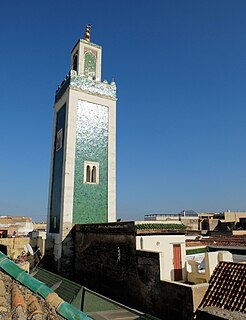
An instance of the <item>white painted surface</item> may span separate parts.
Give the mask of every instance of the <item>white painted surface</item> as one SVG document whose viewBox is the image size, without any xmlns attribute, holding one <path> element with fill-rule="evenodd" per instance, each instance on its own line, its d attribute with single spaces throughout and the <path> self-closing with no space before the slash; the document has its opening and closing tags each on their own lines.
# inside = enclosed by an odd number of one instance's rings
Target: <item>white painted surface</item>
<svg viewBox="0 0 246 320">
<path fill-rule="evenodd" d="M 201 264 L 201 263 L 203 260 L 205 256 L 205 253 L 200 253 L 196 254 L 186 255 L 186 259 L 187 263 L 186 266 L 187 272 L 191 272 L 192 271 L 191 268 L 191 264 L 190 266 L 189 261 L 194 261 L 198 262 L 198 268 L 200 268 Z"/>
<path fill-rule="evenodd" d="M 190 266 L 191 270 L 188 274 L 188 278 L 189 282 L 194 283 L 196 284 L 201 283 L 209 282 L 209 280 L 215 268 L 220 261 L 233 261 L 233 258 L 231 253 L 227 251 L 217 251 L 213 252 L 206 252 L 204 255 L 204 270 L 199 270 L 199 267 L 200 261 L 190 260 L 188 262 Z"/>
<path fill-rule="evenodd" d="M 173 244 L 180 244 L 181 248 L 182 270 L 182 277 L 184 281 L 186 278 L 186 262 L 185 239 L 185 235 L 158 235 L 160 236 L 152 235 L 144 235 L 136 237 L 136 249 L 145 251 L 154 252 L 159 252 L 160 270 L 160 280 L 174 280 L 174 276 L 173 269 L 174 271 L 173 250 Z"/>
</svg>

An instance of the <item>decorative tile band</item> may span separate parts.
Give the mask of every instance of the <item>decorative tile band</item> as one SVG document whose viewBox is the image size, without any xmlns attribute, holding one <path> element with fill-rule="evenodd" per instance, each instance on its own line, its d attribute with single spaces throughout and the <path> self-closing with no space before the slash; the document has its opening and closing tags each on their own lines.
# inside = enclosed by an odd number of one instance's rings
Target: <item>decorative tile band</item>
<svg viewBox="0 0 246 320">
<path fill-rule="evenodd" d="M 73 71 L 70 71 L 70 86 L 73 87 L 86 91 L 93 94 L 105 96 L 114 99 L 116 99 L 116 86 L 115 82 L 110 83 L 109 85 L 106 81 L 102 82 L 94 81 L 83 75 L 77 75 L 76 71 L 71 70 Z"/>
<path fill-rule="evenodd" d="M 110 84 L 105 80 L 102 82 L 96 81 L 91 79 L 84 75 L 77 75 L 76 71 L 71 70 L 69 74 L 66 77 L 58 88 L 56 92 L 55 102 L 57 102 L 62 96 L 66 90 L 68 86 L 82 90 L 92 94 L 107 97 L 116 100 L 116 86 L 115 82 L 111 82 Z"/>
</svg>

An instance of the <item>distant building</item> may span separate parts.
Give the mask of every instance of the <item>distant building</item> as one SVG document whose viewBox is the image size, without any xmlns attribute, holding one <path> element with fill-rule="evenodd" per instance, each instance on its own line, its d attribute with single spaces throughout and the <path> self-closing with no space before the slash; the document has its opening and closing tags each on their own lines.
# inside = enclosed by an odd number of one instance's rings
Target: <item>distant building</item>
<svg viewBox="0 0 246 320">
<path fill-rule="evenodd" d="M 34 228 L 33 232 L 30 233 L 30 244 L 35 248 L 39 248 L 42 255 L 42 257 L 45 253 L 45 249 L 46 233 L 47 224 L 45 223 L 36 223 L 32 226 L 34 226 Z"/>
<path fill-rule="evenodd" d="M 33 227 L 32 218 L 28 217 L 16 216 L 0 216 L 0 251 L 14 259 L 16 259 L 23 251 L 25 245 L 29 244 L 29 234 L 33 231 Z"/>
<path fill-rule="evenodd" d="M 213 231 L 215 230 L 220 231 L 227 231 L 239 229 L 243 229 L 245 224 L 244 223 L 244 222 L 246 218 L 246 212 L 244 211 L 223 211 L 225 212 L 217 213 L 199 213 L 199 222 L 200 230 L 204 230 Z"/>
<path fill-rule="evenodd" d="M 32 219 L 31 217 L 13 216 L 0 216 L 0 234 L 3 236 L 9 237 L 16 236 L 26 236 L 31 232 L 33 231 L 33 226 Z"/>
<path fill-rule="evenodd" d="M 192 210 L 183 210 L 179 213 L 153 213 L 147 214 L 144 216 L 144 220 L 148 221 L 151 220 L 156 221 L 158 220 L 163 221 L 161 220 L 166 220 L 166 218 L 173 219 L 171 218 L 176 219 L 180 217 L 197 217 L 198 215 L 198 213 L 196 211 Z"/>
<path fill-rule="evenodd" d="M 214 231 L 223 231 L 242 230 L 246 230 L 246 211 L 226 211 L 218 213 L 210 212 L 197 213 L 196 211 L 192 210 L 184 210 L 179 213 L 164 213 L 166 214 L 158 213 L 145 214 L 144 218 L 145 221 L 151 221 L 155 222 L 159 221 L 166 222 L 178 223 L 179 222 L 183 224 L 187 227 L 187 230 Z"/>
<path fill-rule="evenodd" d="M 31 233 L 31 237 L 34 238 L 40 237 L 44 239 L 46 239 L 46 235 L 47 225 L 46 223 L 34 223 L 33 226 L 33 232 Z"/>
<path fill-rule="evenodd" d="M 144 218 L 145 221 L 160 221 L 164 222 L 165 221 L 169 222 L 172 221 L 172 223 L 180 223 L 184 224 L 187 228 L 189 230 L 198 230 L 199 228 L 199 218 L 198 213 L 193 210 L 184 210 L 179 213 L 167 213 L 163 214 L 159 213 L 153 213 L 145 215 Z"/>
</svg>

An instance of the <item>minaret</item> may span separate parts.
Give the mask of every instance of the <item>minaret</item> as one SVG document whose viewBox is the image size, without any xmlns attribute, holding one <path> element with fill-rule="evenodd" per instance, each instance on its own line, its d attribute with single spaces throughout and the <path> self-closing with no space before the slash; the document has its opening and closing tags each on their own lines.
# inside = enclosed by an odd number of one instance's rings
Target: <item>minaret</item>
<svg viewBox="0 0 246 320">
<path fill-rule="evenodd" d="M 55 260 L 60 260 L 62 253 L 62 242 L 68 235 L 74 224 L 81 224 L 111 222 L 116 221 L 116 86 L 114 82 L 110 84 L 106 81 L 101 82 L 101 71 L 102 47 L 91 42 L 90 37 L 91 26 L 87 25 L 84 39 L 80 39 L 75 45 L 71 53 L 71 64 L 69 73 L 58 88 L 55 97 L 52 153 L 51 162 L 48 210 L 48 223 L 47 227 L 48 237 L 53 240 Z"/>
</svg>

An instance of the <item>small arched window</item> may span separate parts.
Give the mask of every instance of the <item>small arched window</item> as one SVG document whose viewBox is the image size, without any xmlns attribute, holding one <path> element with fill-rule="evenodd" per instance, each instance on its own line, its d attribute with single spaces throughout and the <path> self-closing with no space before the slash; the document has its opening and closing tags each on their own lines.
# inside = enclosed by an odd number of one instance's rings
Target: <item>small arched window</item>
<svg viewBox="0 0 246 320">
<path fill-rule="evenodd" d="M 73 70 L 77 71 L 78 63 L 78 53 L 76 52 L 73 57 L 73 59 L 72 70 Z"/>
<path fill-rule="evenodd" d="M 93 166 L 92 170 L 92 174 L 91 181 L 92 183 L 96 183 L 96 166 Z"/>
<path fill-rule="evenodd" d="M 85 161 L 84 164 L 84 183 L 89 184 L 99 184 L 99 163 L 97 162 L 93 162 Z"/>
<path fill-rule="evenodd" d="M 90 165 L 87 165 L 86 168 L 86 182 L 91 182 L 91 170 Z"/>
</svg>

